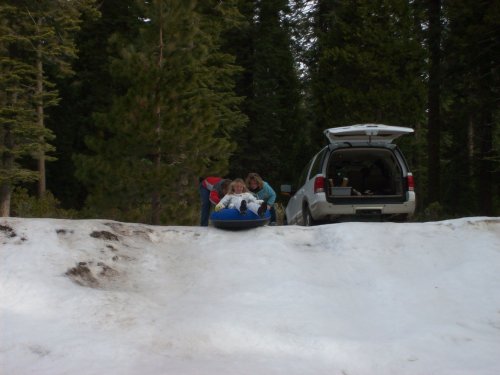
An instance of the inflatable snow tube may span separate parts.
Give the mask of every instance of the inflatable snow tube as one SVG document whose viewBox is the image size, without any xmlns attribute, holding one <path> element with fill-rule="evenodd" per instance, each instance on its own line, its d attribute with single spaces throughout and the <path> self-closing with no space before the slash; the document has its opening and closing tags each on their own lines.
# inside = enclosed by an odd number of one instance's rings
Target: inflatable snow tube
<svg viewBox="0 0 500 375">
<path fill-rule="evenodd" d="M 224 229 L 244 229 L 253 228 L 265 225 L 269 223 L 271 215 L 268 209 L 262 218 L 248 209 L 245 214 L 241 214 L 237 209 L 231 208 L 227 208 L 211 214 L 210 219 L 214 227 Z"/>
</svg>

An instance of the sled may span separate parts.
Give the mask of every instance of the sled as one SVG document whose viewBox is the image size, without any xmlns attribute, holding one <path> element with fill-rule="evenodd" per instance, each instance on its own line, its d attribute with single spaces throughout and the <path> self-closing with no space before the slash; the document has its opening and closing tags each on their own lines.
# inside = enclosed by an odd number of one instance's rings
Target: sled
<svg viewBox="0 0 500 375">
<path fill-rule="evenodd" d="M 271 217 L 270 211 L 268 209 L 262 218 L 248 209 L 245 214 L 241 214 L 237 209 L 231 208 L 226 208 L 211 214 L 210 219 L 214 227 L 222 229 L 234 229 L 232 230 L 254 228 L 268 224 Z"/>
</svg>

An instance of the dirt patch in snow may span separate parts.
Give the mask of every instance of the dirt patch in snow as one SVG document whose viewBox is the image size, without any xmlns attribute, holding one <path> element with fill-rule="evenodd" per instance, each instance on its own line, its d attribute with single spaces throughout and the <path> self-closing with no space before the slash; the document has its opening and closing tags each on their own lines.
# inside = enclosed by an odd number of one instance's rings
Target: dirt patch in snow
<svg viewBox="0 0 500 375">
<path fill-rule="evenodd" d="M 6 236 L 7 237 L 12 238 L 17 236 L 16 232 L 10 227 L 6 225 L 0 225 L 0 232 L 4 233 Z"/>
<path fill-rule="evenodd" d="M 59 235 L 73 234 L 74 232 L 73 230 L 61 229 L 56 229 L 56 233 Z"/>
<path fill-rule="evenodd" d="M 76 266 L 67 270 L 65 274 L 67 276 L 74 282 L 79 285 L 92 288 L 105 288 L 110 285 L 111 282 L 121 274 L 117 271 L 103 262 L 98 262 L 95 266 L 94 262 L 79 262 Z"/>
<path fill-rule="evenodd" d="M 116 223 L 105 223 L 105 225 L 112 229 L 116 233 L 122 236 L 129 237 L 140 238 L 151 242 L 150 234 L 154 233 L 153 229 L 140 225 L 124 225 L 120 223 Z"/>
<path fill-rule="evenodd" d="M 65 274 L 73 281 L 79 285 L 84 286 L 95 288 L 99 287 L 99 282 L 92 273 L 92 272 L 85 262 L 80 262 L 77 266 L 69 269 Z"/>
<path fill-rule="evenodd" d="M 119 240 L 118 236 L 110 232 L 106 231 L 93 231 L 90 235 L 91 237 L 96 238 L 107 240 L 117 241 Z"/>
</svg>

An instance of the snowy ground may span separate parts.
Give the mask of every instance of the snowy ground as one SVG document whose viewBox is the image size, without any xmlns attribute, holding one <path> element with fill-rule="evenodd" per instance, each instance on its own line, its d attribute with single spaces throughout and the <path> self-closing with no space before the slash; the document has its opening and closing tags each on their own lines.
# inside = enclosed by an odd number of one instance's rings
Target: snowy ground
<svg viewBox="0 0 500 375">
<path fill-rule="evenodd" d="M 349 223 L 311 227 L 266 227 L 240 232 L 228 232 L 211 228 L 189 227 L 156 227 L 99 220 L 82 221 L 3 218 L 0 222 L 0 374 L 5 375 L 95 375 L 185 375 L 307 374 L 318 375 L 431 375 L 500 375 L 500 218 L 471 218 L 423 224 Z"/>
</svg>

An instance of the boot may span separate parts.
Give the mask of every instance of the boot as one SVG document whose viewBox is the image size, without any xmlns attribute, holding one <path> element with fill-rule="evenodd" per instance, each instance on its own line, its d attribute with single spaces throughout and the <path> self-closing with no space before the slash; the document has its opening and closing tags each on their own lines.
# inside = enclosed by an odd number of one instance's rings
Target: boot
<svg viewBox="0 0 500 375">
<path fill-rule="evenodd" d="M 267 208 L 267 203 L 265 202 L 263 202 L 260 206 L 258 210 L 258 215 L 261 217 L 263 217 L 266 212 Z"/>
<path fill-rule="evenodd" d="M 240 207 L 240 209 L 239 210 L 241 215 L 245 215 L 247 210 L 247 202 L 244 200 L 242 200 Z"/>
</svg>

